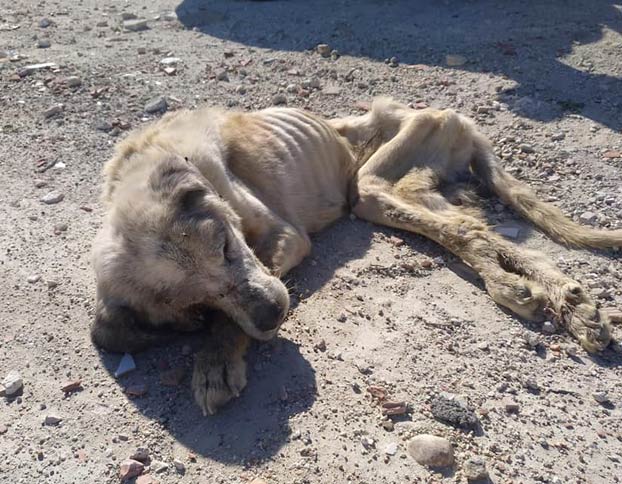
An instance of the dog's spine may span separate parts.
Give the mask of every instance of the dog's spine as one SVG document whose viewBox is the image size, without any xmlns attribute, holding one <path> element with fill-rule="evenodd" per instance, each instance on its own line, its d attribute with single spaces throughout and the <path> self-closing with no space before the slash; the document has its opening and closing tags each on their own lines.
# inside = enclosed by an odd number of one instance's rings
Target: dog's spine
<svg viewBox="0 0 622 484">
<path fill-rule="evenodd" d="M 472 166 L 475 175 L 479 177 L 481 181 L 505 203 L 552 238 L 566 245 L 587 248 L 607 248 L 622 247 L 622 230 L 609 231 L 589 228 L 574 222 L 563 214 L 558 208 L 539 199 L 529 187 L 512 176 L 503 169 L 489 146 L 481 147 L 475 157 Z"/>
</svg>

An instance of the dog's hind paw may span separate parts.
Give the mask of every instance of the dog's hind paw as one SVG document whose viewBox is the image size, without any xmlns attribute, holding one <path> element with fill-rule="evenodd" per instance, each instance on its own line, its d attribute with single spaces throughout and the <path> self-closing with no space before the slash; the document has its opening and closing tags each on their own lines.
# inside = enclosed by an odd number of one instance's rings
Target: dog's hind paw
<svg viewBox="0 0 622 484">
<path fill-rule="evenodd" d="M 234 397 L 238 397 L 246 385 L 246 364 L 243 358 L 225 359 L 222 354 L 214 354 L 202 351 L 196 354 L 192 382 L 192 388 L 195 400 L 205 416 L 215 414 L 218 409 Z"/>
</svg>

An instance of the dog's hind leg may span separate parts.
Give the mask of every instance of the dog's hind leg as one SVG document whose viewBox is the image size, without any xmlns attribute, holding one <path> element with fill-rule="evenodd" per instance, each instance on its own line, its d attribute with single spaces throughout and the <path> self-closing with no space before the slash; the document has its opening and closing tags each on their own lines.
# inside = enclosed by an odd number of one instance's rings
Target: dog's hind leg
<svg viewBox="0 0 622 484">
<path fill-rule="evenodd" d="M 367 185 L 363 182 L 358 186 L 359 198 L 352 211 L 359 217 L 376 223 L 421 234 L 435 241 L 461 258 L 480 274 L 493 300 L 528 320 L 539 321 L 554 316 L 577 338 L 588 351 L 604 350 L 611 338 L 609 321 L 606 315 L 598 310 L 577 282 L 566 276 L 541 255 L 516 247 L 492 231 L 481 221 L 473 217 L 460 208 L 450 206 L 435 210 L 430 209 L 429 200 L 441 195 L 433 192 L 419 192 L 421 202 L 401 197 L 395 187 L 375 184 Z"/>
<path fill-rule="evenodd" d="M 192 379 L 192 387 L 194 398 L 205 416 L 214 414 L 219 408 L 233 398 L 238 396 L 247 384 L 245 355 L 251 339 L 234 323 L 223 317 L 211 322 L 209 332 L 205 339 L 204 347 L 196 354 Z"/>
</svg>

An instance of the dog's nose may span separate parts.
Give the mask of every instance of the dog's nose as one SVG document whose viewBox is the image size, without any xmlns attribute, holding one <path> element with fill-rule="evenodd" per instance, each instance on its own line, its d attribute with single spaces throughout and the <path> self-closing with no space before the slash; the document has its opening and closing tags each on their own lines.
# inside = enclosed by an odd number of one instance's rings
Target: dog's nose
<svg viewBox="0 0 622 484">
<path fill-rule="evenodd" d="M 261 331 L 266 332 L 276 329 L 281 323 L 285 315 L 284 307 L 277 302 L 260 305 L 255 311 L 253 322 L 254 321 L 255 326 Z"/>
</svg>

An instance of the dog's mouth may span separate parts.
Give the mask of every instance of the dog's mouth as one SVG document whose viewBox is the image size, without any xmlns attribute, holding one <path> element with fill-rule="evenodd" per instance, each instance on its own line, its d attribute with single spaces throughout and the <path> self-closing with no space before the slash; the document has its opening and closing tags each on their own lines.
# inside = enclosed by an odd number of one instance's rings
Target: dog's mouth
<svg viewBox="0 0 622 484">
<path fill-rule="evenodd" d="M 184 312 L 186 316 L 189 320 L 195 321 L 206 324 L 217 321 L 221 321 L 224 319 L 230 319 L 223 311 L 203 303 L 198 303 L 190 306 L 185 309 Z"/>
<path fill-rule="evenodd" d="M 285 310 L 278 318 L 277 324 L 269 329 L 261 329 L 257 327 L 256 322 L 251 320 L 247 317 L 240 317 L 227 314 L 224 310 L 216 308 L 204 303 L 194 304 L 185 309 L 185 314 L 187 319 L 198 323 L 207 327 L 214 323 L 227 323 L 236 324 L 249 336 L 254 339 L 261 341 L 268 341 L 276 336 L 286 316 Z"/>
</svg>

